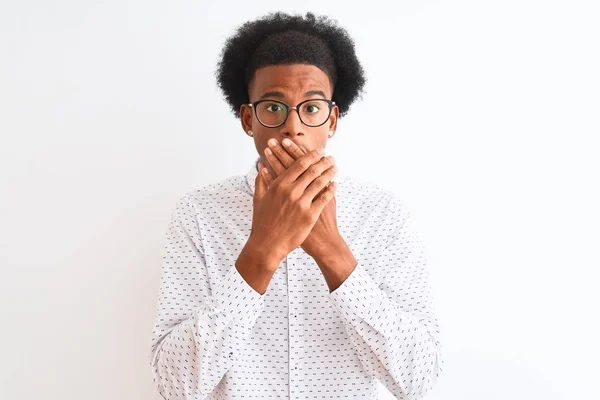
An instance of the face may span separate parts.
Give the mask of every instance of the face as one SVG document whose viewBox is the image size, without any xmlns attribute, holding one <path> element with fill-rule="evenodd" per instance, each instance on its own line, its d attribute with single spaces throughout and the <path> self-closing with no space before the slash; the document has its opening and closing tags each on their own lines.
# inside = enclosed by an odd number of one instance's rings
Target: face
<svg viewBox="0 0 600 400">
<path fill-rule="evenodd" d="M 314 65 L 293 64 L 291 65 L 283 65 L 267 66 L 257 70 L 249 88 L 250 103 L 263 99 L 278 100 L 286 103 L 290 106 L 295 106 L 303 100 L 323 98 L 331 100 L 333 91 L 327 74 Z M 242 126 L 245 132 L 252 131 L 256 149 L 262 161 L 274 176 L 274 172 L 267 161 L 264 151 L 270 138 L 274 138 L 280 143 L 286 137 L 293 141 L 306 153 L 319 147 L 325 147 L 329 138 L 329 131 L 335 132 L 339 115 L 338 106 L 334 105 L 330 116 L 326 123 L 318 127 L 309 127 L 301 122 L 296 110 L 290 110 L 286 122 L 281 126 L 274 128 L 265 127 L 257 120 L 252 107 L 243 104 L 240 111 Z"/>
</svg>

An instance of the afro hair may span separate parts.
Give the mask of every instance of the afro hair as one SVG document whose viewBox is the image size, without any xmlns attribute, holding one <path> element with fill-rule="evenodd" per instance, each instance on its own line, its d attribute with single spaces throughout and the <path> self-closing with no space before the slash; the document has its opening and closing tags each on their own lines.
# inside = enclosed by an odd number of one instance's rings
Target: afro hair
<svg viewBox="0 0 600 400">
<path fill-rule="evenodd" d="M 345 29 L 337 25 L 336 21 L 324 16 L 317 17 L 312 13 L 307 13 L 305 17 L 278 12 L 272 13 L 253 21 L 246 22 L 226 41 L 219 60 L 216 73 L 217 83 L 234 114 L 238 117 L 241 105 L 249 102 L 248 88 L 257 69 L 271 65 L 292 64 L 296 63 L 313 65 L 324 71 L 328 76 L 333 88 L 333 99 L 339 107 L 340 116 L 344 116 L 352 104 L 362 93 L 366 80 L 363 68 L 357 58 L 353 41 Z"/>
</svg>

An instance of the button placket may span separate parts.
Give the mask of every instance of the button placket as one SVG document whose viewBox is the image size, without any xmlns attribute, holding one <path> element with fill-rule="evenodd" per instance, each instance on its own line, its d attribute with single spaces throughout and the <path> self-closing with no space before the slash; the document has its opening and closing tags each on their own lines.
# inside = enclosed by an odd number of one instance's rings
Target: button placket
<svg viewBox="0 0 600 400">
<path fill-rule="evenodd" d="M 303 342 L 303 285 L 302 272 L 299 268 L 298 256 L 299 250 L 295 249 L 289 254 L 287 259 L 288 267 L 288 303 L 289 316 L 288 320 L 289 326 L 289 368 L 290 390 L 290 398 L 301 398 L 302 392 L 302 388 L 303 372 L 302 368 L 303 362 L 303 351 L 304 347 Z"/>
</svg>

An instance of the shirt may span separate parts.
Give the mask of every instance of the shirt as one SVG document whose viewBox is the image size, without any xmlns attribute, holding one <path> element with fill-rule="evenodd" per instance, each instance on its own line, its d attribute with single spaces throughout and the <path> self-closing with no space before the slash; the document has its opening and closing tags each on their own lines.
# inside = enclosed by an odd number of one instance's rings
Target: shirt
<svg viewBox="0 0 600 400">
<path fill-rule="evenodd" d="M 251 232 L 255 179 L 258 173 L 258 157 L 245 175 L 237 175 L 186 193 L 176 203 L 165 237 L 156 320 L 153 330 L 150 358 L 154 381 L 159 393 L 166 399 L 377 399 L 377 379 L 399 399 L 418 399 L 431 390 L 442 369 L 440 334 L 432 300 L 425 248 L 412 227 L 410 213 L 394 193 L 375 184 L 337 173 L 336 213 L 339 231 L 357 260 L 357 265 L 344 282 L 331 293 L 316 261 L 299 247 L 291 251 L 279 265 L 265 293 L 261 295 L 242 278 L 234 264 Z"/>
</svg>

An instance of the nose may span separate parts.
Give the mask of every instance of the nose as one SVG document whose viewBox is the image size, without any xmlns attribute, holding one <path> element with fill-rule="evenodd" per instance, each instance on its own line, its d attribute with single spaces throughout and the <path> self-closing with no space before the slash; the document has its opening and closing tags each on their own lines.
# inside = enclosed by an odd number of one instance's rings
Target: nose
<svg viewBox="0 0 600 400">
<path fill-rule="evenodd" d="M 298 112 L 294 107 L 294 109 L 290 108 L 288 116 L 286 121 L 281 127 L 281 131 L 282 135 L 287 136 L 293 136 L 291 137 L 297 136 L 304 135 L 304 126 L 300 120 Z"/>
</svg>

